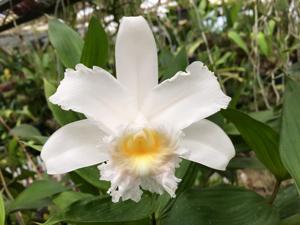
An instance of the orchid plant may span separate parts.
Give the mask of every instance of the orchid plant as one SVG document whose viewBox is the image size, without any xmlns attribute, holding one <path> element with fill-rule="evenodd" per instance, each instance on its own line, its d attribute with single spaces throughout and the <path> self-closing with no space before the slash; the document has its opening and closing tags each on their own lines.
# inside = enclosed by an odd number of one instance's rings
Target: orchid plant
<svg viewBox="0 0 300 225">
<path fill-rule="evenodd" d="M 113 202 L 130 199 L 137 202 L 141 199 L 143 190 L 161 194 L 165 191 L 173 198 L 180 180 L 175 175 L 175 169 L 179 167 L 182 158 L 219 170 L 225 170 L 228 163 L 235 154 L 234 146 L 229 138 L 221 128 L 205 118 L 228 106 L 230 98 L 223 93 L 215 76 L 204 64 L 198 61 L 194 62 L 187 67 L 185 72 L 179 71 L 174 77 L 158 84 L 158 65 L 156 44 L 150 28 L 143 17 L 124 17 L 121 22 L 117 36 L 115 57 L 116 67 L 116 79 L 108 72 L 98 67 L 89 68 L 81 64 L 76 65 L 75 69 L 68 69 L 55 94 L 50 97 L 50 101 L 66 110 L 70 109 L 84 114 L 86 119 L 74 122 L 62 127 L 51 136 L 43 147 L 41 155 L 49 174 L 61 174 L 84 167 L 97 164 L 101 180 L 109 181 L 111 185 L 108 192 L 112 197 Z"/>
<path fill-rule="evenodd" d="M 300 162 L 299 116 L 300 112 L 299 47 L 297 11 L 300 7 L 297 0 L 282 0 L 274 2 L 256 1 L 233 1 L 216 4 L 206 0 L 192 0 L 177 1 L 170 8 L 171 1 L 151 1 L 151 7 L 146 8 L 137 1 L 89 1 L 84 4 L 78 2 L 73 10 L 62 14 L 65 21 L 55 17 L 48 16 L 48 41 L 33 40 L 13 50 L 0 52 L 1 63 L 0 87 L 0 225 L 31 224 L 140 225 L 300 225 Z M 163 17 L 158 17 L 157 11 L 163 5 L 170 7 Z M 128 15 L 142 14 L 146 17 L 122 17 Z M 78 13 L 86 16 L 79 18 Z"/>
</svg>

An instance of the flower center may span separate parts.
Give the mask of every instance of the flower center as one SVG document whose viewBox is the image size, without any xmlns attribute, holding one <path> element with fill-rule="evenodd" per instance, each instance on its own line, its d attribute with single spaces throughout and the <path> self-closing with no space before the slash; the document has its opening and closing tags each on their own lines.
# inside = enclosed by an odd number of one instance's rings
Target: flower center
<svg viewBox="0 0 300 225">
<path fill-rule="evenodd" d="M 136 133 L 127 135 L 128 136 L 123 137 L 119 144 L 119 148 L 123 154 L 129 157 L 144 157 L 149 156 L 155 154 L 157 154 L 160 150 L 162 142 L 162 138 L 156 131 L 144 128 L 140 131 Z"/>
<path fill-rule="evenodd" d="M 142 193 L 141 189 L 162 194 L 164 189 L 174 198 L 179 179 L 175 177 L 175 170 L 181 161 L 180 156 L 186 153 L 185 149 L 180 147 L 180 142 L 182 133 L 179 131 L 175 131 L 162 126 L 156 127 L 155 129 L 147 127 L 139 127 L 134 126 L 127 127 L 119 132 L 116 136 L 111 136 L 103 139 L 109 148 L 109 160 L 99 165 L 100 175 L 100 180 L 111 181 L 111 187 L 108 192 L 112 195 L 114 203 L 118 201 L 121 196 L 123 200 L 131 198 L 138 202 Z"/>
<path fill-rule="evenodd" d="M 166 135 L 153 129 L 144 128 L 138 131 L 126 133 L 117 141 L 116 147 L 112 154 L 112 161 L 121 168 L 128 173 L 143 176 L 156 173 L 158 168 L 172 157 L 174 154 L 175 149 L 174 149 Z"/>
</svg>

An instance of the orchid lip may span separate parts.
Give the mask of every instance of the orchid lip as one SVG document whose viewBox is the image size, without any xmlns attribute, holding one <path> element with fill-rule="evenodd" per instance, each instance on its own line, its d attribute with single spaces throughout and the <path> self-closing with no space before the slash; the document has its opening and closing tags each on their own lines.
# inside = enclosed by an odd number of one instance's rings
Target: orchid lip
<svg viewBox="0 0 300 225">
<path fill-rule="evenodd" d="M 115 201 L 120 200 L 115 196 L 120 196 L 124 201 L 126 198 L 126 193 L 130 192 L 130 188 L 148 190 L 161 194 L 164 190 L 170 194 L 170 196 L 175 196 L 175 192 L 179 179 L 169 173 L 174 174 L 176 169 L 181 161 L 180 157 L 183 156 L 186 150 L 181 148 L 180 143 L 182 133 L 180 132 L 169 129 L 163 126 L 156 127 L 154 128 L 129 126 L 120 131 L 117 135 L 105 138 L 106 142 L 105 148 L 109 149 L 109 153 L 110 157 L 108 161 L 98 166 L 100 173 L 100 179 L 103 180 L 110 181 L 112 185 L 109 193 L 116 198 Z M 149 183 L 155 183 L 155 185 L 149 185 Z"/>
</svg>

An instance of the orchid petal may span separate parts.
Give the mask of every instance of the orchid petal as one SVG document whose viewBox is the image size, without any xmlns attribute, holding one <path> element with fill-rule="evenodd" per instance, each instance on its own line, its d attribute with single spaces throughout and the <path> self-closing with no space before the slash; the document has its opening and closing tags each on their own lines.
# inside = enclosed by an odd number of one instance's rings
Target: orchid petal
<svg viewBox="0 0 300 225">
<path fill-rule="evenodd" d="M 129 94 L 119 83 L 114 77 L 104 70 L 98 67 L 94 67 L 90 69 L 81 64 L 78 64 L 75 70 L 68 69 L 65 73 L 65 77 L 61 82 L 55 94 L 49 98 L 52 103 L 60 105 L 63 109 L 67 110 L 71 109 L 74 111 L 83 113 L 89 118 L 99 122 L 101 128 L 108 132 L 113 132 L 121 125 L 127 124 L 129 122 L 133 119 L 136 113 L 134 103 Z"/>
<path fill-rule="evenodd" d="M 136 103 L 140 106 L 147 93 L 151 90 L 158 84 L 158 72 L 157 51 L 154 37 L 149 26 L 144 18 L 140 16 L 136 17 L 123 17 L 118 31 L 116 43 L 116 71 L 118 80 L 126 87 L 127 87 L 131 94 L 136 97 Z"/>
<path fill-rule="evenodd" d="M 59 174 L 64 173 L 80 168 L 100 163 L 107 160 L 108 158 L 107 152 L 99 147 L 99 142 L 100 144 L 105 133 L 99 129 L 96 125 L 89 120 L 85 119 L 68 124 L 64 126 L 58 130 L 53 134 L 51 136 L 44 145 L 41 153 L 41 157 L 45 163 L 48 174 Z"/>
<path fill-rule="evenodd" d="M 213 73 L 206 68 L 201 62 L 194 62 L 187 67 L 187 72 L 178 72 L 174 77 L 163 82 L 154 89 L 148 96 L 142 109 L 145 116 L 150 122 L 158 124 L 167 124 L 176 129 L 182 129 L 190 125 L 195 122 L 214 114 L 222 108 L 226 108 L 230 100 L 230 98 L 223 93 L 217 80 Z"/>
<path fill-rule="evenodd" d="M 187 156 L 183 156 L 185 159 L 196 162 L 215 169 L 221 170 L 225 170 L 228 163 L 234 157 L 235 153 L 234 147 L 231 141 L 224 131 L 220 127 L 213 123 L 205 119 L 193 124 L 187 128 L 183 130 L 185 135 L 182 142 L 182 146 L 190 152 Z"/>
</svg>

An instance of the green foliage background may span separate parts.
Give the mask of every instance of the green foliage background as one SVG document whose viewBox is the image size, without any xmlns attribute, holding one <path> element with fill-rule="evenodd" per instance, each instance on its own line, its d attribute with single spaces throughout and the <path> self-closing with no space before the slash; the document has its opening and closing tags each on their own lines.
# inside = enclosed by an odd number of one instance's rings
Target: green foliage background
<svg viewBox="0 0 300 225">
<path fill-rule="evenodd" d="M 146 224 L 177 225 L 300 225 L 300 200 L 298 192 L 300 187 L 300 11 L 300 2 L 296 0 L 244 0 L 215 1 L 201 0 L 181 0 L 168 7 L 168 12 L 164 15 L 160 14 L 161 7 L 168 4 L 162 1 L 147 10 L 140 8 L 141 1 L 89 0 L 66 8 L 48 19 L 48 42 L 25 43 L 11 52 L 0 50 L 0 224 L 61 224 L 142 225 Z M 188 63 L 197 60 L 204 62 L 217 76 L 224 92 L 232 97 L 230 108 L 213 115 L 210 119 L 223 127 L 234 143 L 237 153 L 225 172 L 216 171 L 200 165 L 184 161 L 176 172 L 182 181 L 173 200 L 166 194 L 161 196 L 145 193 L 139 204 L 129 201 L 113 204 L 106 193 L 110 183 L 99 181 L 96 167 L 83 168 L 62 176 L 48 177 L 39 156 L 43 144 L 49 135 L 63 125 L 82 118 L 82 115 L 70 111 L 66 112 L 48 102 L 47 98 L 54 93 L 66 67 L 73 67 L 80 62 L 88 66 L 98 65 L 114 73 L 114 44 L 116 33 L 107 29 L 113 22 L 117 25 L 121 16 L 143 15 L 152 27 L 158 48 L 160 73 L 160 81 L 170 78 L 179 70 L 184 70 Z M 76 12 L 83 7 L 94 8 L 94 13 L 76 22 Z M 262 175 L 253 177 L 251 185 L 243 180 L 245 176 L 249 178 L 254 175 Z M 87 22 L 89 26 L 78 31 L 78 26 Z M 262 186 L 256 186 L 264 180 L 272 180 Z M 108 21 L 107 16 L 112 16 L 112 21 Z"/>
</svg>

